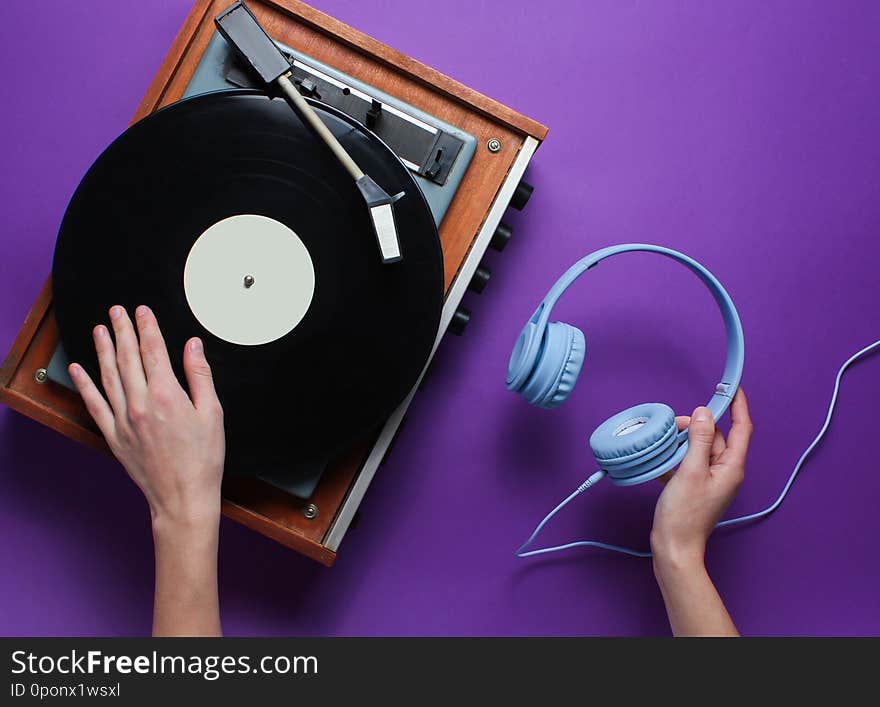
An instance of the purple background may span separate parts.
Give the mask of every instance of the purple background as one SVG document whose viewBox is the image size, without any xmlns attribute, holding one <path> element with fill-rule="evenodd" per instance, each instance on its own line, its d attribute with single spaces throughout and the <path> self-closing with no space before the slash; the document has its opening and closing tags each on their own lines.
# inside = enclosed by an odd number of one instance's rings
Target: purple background
<svg viewBox="0 0 880 707">
<path fill-rule="evenodd" d="M 550 126 L 529 173 L 537 191 L 525 212 L 508 216 L 517 233 L 506 252 L 487 257 L 495 273 L 486 293 L 466 299 L 474 314 L 466 337 L 443 342 L 429 384 L 411 409 L 408 427 L 365 498 L 360 525 L 344 540 L 337 566 L 328 570 L 224 520 L 220 568 L 223 623 L 228 634 L 664 634 L 669 630 L 649 562 L 586 550 L 537 561 L 517 561 L 512 551 L 547 511 L 592 471 L 586 437 L 605 417 L 631 404 L 660 399 L 684 413 L 705 401 L 720 372 L 724 345 L 720 320 L 708 293 L 677 264 L 642 254 L 617 259 L 592 272 L 559 305 L 557 315 L 586 329 L 589 350 L 585 373 L 570 403 L 552 413 L 532 408 L 503 390 L 505 362 L 518 329 L 555 278 L 576 258 L 607 244 L 644 239 L 683 250 L 713 269 L 737 302 L 748 342 L 744 380 L 756 427 L 745 483 L 732 511 L 749 512 L 771 501 L 823 418 L 835 369 L 846 356 L 880 335 L 877 301 L 880 212 L 880 5 L 874 2 L 550 2 L 448 0 L 427 20 L 424 1 L 314 0 L 319 8 Z M 1 51 L 3 71 L 0 297 L 0 350 L 7 351 L 50 266 L 54 238 L 67 201 L 90 162 L 125 127 L 189 9 L 189 0 L 135 3 L 92 0 L 12 4 L 5 9 Z M 145 505 L 118 465 L 4 408 L 0 413 L 0 634 L 143 634 L 150 630 L 153 554 Z M 712 539 L 709 568 L 741 631 L 754 634 L 880 634 L 880 513 L 874 426 L 880 360 L 876 356 L 852 369 L 830 434 L 774 518 Z M 548 542 L 588 537 L 645 546 L 658 486 L 601 487 L 572 505 L 546 532 Z"/>
</svg>

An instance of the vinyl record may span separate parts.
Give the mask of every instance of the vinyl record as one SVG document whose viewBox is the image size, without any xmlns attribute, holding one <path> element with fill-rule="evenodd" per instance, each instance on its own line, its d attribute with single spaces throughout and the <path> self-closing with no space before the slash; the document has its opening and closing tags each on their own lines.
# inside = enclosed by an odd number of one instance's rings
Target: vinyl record
<svg viewBox="0 0 880 707">
<path fill-rule="evenodd" d="M 155 311 L 179 380 L 186 387 L 181 365 L 183 345 L 190 336 L 202 336 L 224 412 L 227 435 L 227 472 L 251 474 L 277 473 L 301 460 L 325 457 L 380 425 L 411 389 L 428 358 L 438 328 L 443 296 L 443 261 L 435 224 L 422 194 L 406 167 L 374 134 L 334 109 L 316 102 L 312 104 L 362 169 L 390 194 L 405 193 L 393 206 L 404 260 L 383 266 L 364 202 L 347 173 L 283 101 L 250 91 L 223 91 L 180 101 L 133 125 L 100 156 L 79 185 L 66 212 L 57 241 L 53 267 L 54 301 L 62 342 L 70 360 L 82 363 L 96 381 L 100 380 L 90 332 L 97 323 L 109 324 L 107 310 L 114 303 L 132 310 L 143 302 Z"/>
</svg>

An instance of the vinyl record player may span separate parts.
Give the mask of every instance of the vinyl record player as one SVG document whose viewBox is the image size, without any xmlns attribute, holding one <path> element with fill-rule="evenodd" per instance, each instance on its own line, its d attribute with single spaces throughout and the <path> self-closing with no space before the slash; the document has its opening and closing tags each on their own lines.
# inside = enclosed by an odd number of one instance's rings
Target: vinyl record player
<svg viewBox="0 0 880 707">
<path fill-rule="evenodd" d="M 503 249 L 512 232 L 500 219 L 509 205 L 521 209 L 532 191 L 522 174 L 547 131 L 544 127 L 295 0 L 252 0 L 247 6 L 280 50 L 281 69 L 295 90 L 372 178 L 395 194 L 377 202 L 396 218 L 400 239 L 389 256 L 377 220 L 373 222 L 382 256 L 363 234 L 372 230 L 356 194 L 323 160 L 305 132 L 297 139 L 282 99 L 267 97 L 260 79 L 215 27 L 215 18 L 228 11 L 229 0 L 197 0 L 125 134 L 100 157 L 76 192 L 59 235 L 54 283 L 47 281 L 0 371 L 0 401 L 78 441 L 108 452 L 67 377 L 65 343 L 80 361 L 86 354 L 77 337 L 80 323 L 94 319 L 110 282 L 95 282 L 86 276 L 96 256 L 76 233 L 99 222 L 110 234 L 119 217 L 106 207 L 108 185 L 124 190 L 126 179 L 111 180 L 101 174 L 124 174 L 134 155 L 149 152 L 151 159 L 135 178 L 157 198 L 163 212 L 177 214 L 163 253 L 179 253 L 152 264 L 149 278 L 138 275 L 137 248 L 130 249 L 130 270 L 119 275 L 117 287 L 130 287 L 134 298 L 149 297 L 182 317 L 185 334 L 212 336 L 221 369 L 271 371 L 276 359 L 306 370 L 325 365 L 336 371 L 334 329 L 340 321 L 364 322 L 356 305 L 386 310 L 386 329 L 362 326 L 363 366 L 376 376 L 369 383 L 384 392 L 350 414 L 340 414 L 305 384 L 299 393 L 313 414 L 302 415 L 299 444 L 258 452 L 236 442 L 237 431 L 284 426 L 278 406 L 260 419 L 249 402 L 265 397 L 260 376 L 217 374 L 229 383 L 224 405 L 231 414 L 223 509 L 227 517 L 330 566 L 372 479 L 385 458 L 439 341 L 446 332 L 462 333 L 470 314 L 459 305 L 466 290 L 482 291 L 490 275 L 480 262 L 488 246 Z M 296 294 L 280 279 L 283 302 L 306 296 L 302 313 L 282 312 L 281 321 L 295 320 L 292 328 L 265 314 L 265 278 L 237 273 L 234 296 L 263 302 L 260 315 L 227 322 L 217 301 L 229 293 L 202 284 L 199 268 L 236 257 L 211 245 L 206 256 L 195 257 L 188 238 L 216 243 L 217 224 L 232 228 L 247 214 L 266 213 L 247 222 L 250 233 L 276 218 L 301 236 L 311 258 L 301 271 L 310 290 Z M 183 188 L 163 172 L 165 164 L 185 164 L 199 190 L 194 202 L 216 204 L 207 215 L 176 198 Z M 364 373 L 356 367 L 337 383 L 340 389 L 364 399 Z M 273 250 L 261 256 L 254 245 L 255 262 L 271 270 Z M 139 225 L 145 234 L 159 230 L 157 219 Z M 70 295 L 83 280 L 91 283 L 86 292 Z M 275 158 L 290 147 L 292 157 Z M 303 172 L 303 161 L 317 167 Z"/>
</svg>

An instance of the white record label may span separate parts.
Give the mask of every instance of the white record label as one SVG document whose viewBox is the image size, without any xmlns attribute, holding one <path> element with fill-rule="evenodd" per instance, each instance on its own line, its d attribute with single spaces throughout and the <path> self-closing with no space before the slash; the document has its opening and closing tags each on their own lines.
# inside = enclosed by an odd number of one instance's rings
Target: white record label
<svg viewBox="0 0 880 707">
<path fill-rule="evenodd" d="M 315 277 L 313 262 L 302 240 L 287 226 L 273 219 L 261 215 L 244 214 L 226 218 L 212 225 L 193 244 L 186 261 L 184 272 L 184 290 L 189 307 L 200 324 L 217 337 L 231 343 L 245 345 L 261 345 L 277 340 L 295 328 L 307 313 L 314 295 Z"/>
</svg>

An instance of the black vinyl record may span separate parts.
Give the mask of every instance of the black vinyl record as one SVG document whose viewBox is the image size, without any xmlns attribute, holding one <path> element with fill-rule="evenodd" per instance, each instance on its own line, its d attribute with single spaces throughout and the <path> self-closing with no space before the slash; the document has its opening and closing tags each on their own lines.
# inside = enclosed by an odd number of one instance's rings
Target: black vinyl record
<svg viewBox="0 0 880 707">
<path fill-rule="evenodd" d="M 277 473 L 303 460 L 325 457 L 379 425 L 412 388 L 430 353 L 438 328 L 443 296 L 443 261 L 437 231 L 425 199 L 406 167 L 374 134 L 334 109 L 313 101 L 313 106 L 358 164 L 389 194 L 405 193 L 393 206 L 404 260 L 383 266 L 365 203 L 348 174 L 284 102 L 253 91 L 223 91 L 180 101 L 137 123 L 110 145 L 89 170 L 72 198 L 60 230 L 53 263 L 54 301 L 62 342 L 69 359 L 81 363 L 97 382 L 99 375 L 90 332 L 97 323 L 108 323 L 108 307 L 123 304 L 131 315 L 138 304 L 148 304 L 156 313 L 178 378 L 186 388 L 182 367 L 182 349 L 189 336 L 202 337 L 225 415 L 228 472 L 250 474 Z M 314 270 L 313 294 L 303 317 L 287 334 L 259 345 L 236 343 L 210 332 L 192 310 L 183 280 L 193 244 L 213 225 L 238 214 L 267 217 L 293 231 L 305 247 Z M 253 292 L 262 284 L 258 273 Z"/>
</svg>

